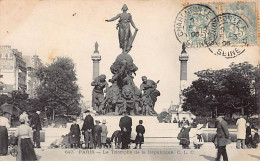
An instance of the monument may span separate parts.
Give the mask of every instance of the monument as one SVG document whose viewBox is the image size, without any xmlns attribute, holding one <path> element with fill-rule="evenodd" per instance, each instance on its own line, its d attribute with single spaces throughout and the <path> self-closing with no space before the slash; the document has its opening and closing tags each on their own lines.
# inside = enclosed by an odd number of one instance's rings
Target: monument
<svg viewBox="0 0 260 164">
<path fill-rule="evenodd" d="M 99 76 L 99 63 L 101 60 L 101 55 L 99 53 L 98 48 L 98 44 L 96 41 L 95 46 L 95 50 L 92 56 L 91 57 L 91 58 L 93 62 L 93 80 L 97 77 Z"/>
<path fill-rule="evenodd" d="M 187 62 L 189 58 L 188 53 L 187 55 L 185 43 L 183 43 L 182 46 L 182 51 L 180 57 L 179 55 L 180 65 L 180 93 L 179 91 L 180 100 L 179 105 L 178 112 L 182 112 L 183 97 L 182 92 L 187 86 Z"/>
<path fill-rule="evenodd" d="M 94 86 L 92 98 L 92 103 L 96 104 L 95 110 L 101 115 L 105 115 L 111 113 L 114 115 L 121 115 L 125 113 L 132 115 L 157 115 L 154 109 L 155 103 L 160 93 L 156 88 L 159 81 L 156 83 L 152 80 L 150 80 L 145 77 L 142 78 L 143 82 L 141 85 L 141 90 L 136 86 L 133 80 L 135 73 L 139 68 L 134 64 L 133 59 L 129 53 L 131 49 L 138 30 L 135 25 L 133 21 L 131 13 L 127 13 L 128 7 L 124 4 L 122 8 L 123 12 L 105 22 L 111 22 L 119 19 L 116 29 L 118 30 L 119 46 L 122 50 L 122 53 L 118 55 L 114 63 L 111 65 L 110 70 L 113 75 L 111 79 L 108 79 L 112 86 L 107 87 L 105 75 L 96 76 L 94 80 L 91 85 Z M 130 23 L 135 30 L 134 34 L 132 35 Z M 108 88 L 103 92 L 102 90 Z M 105 98 L 104 93 L 106 93 Z"/>
</svg>

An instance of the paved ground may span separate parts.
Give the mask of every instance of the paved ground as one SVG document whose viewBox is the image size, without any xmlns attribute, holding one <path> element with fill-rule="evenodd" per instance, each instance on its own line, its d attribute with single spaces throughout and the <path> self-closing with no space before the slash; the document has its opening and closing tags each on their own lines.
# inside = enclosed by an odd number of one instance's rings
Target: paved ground
<svg viewBox="0 0 260 164">
<path fill-rule="evenodd" d="M 93 150 L 79 149 L 74 150 L 72 149 L 49 149 L 45 147 L 41 149 L 36 149 L 36 153 L 40 161 L 68 161 L 73 160 L 73 161 L 96 160 L 134 160 L 138 161 L 143 160 L 161 160 L 190 161 L 188 160 L 197 161 L 214 161 L 216 156 L 217 151 L 212 143 L 205 143 L 202 148 L 198 150 L 193 148 L 184 150 L 177 144 L 175 146 L 167 147 L 160 147 L 152 148 L 147 145 L 142 149 L 131 149 L 127 150 L 113 149 L 97 149 Z M 239 150 L 235 148 L 235 142 L 227 146 L 228 156 L 230 161 L 237 161 L 241 160 L 246 161 L 260 161 L 260 148 L 256 149 L 239 149 Z M 0 156 L 0 161 L 15 161 L 15 158 L 10 155 L 6 156 Z"/>
</svg>

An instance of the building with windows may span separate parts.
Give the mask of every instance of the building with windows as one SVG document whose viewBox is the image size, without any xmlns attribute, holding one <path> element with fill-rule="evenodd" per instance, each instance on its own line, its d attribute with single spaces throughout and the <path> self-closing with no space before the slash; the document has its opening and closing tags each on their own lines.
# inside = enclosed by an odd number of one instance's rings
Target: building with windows
<svg viewBox="0 0 260 164">
<path fill-rule="evenodd" d="M 24 56 L 24 59 L 26 63 L 27 69 L 27 74 L 26 79 L 27 89 L 26 91 L 28 95 L 29 93 L 29 98 L 33 98 L 32 99 L 37 97 L 36 90 L 36 89 L 40 84 L 40 82 L 38 78 L 37 78 L 35 73 L 37 68 L 41 67 L 43 65 L 41 61 L 38 56 L 36 54 L 31 57 L 32 56 Z"/>
<path fill-rule="evenodd" d="M 14 90 L 20 90 L 21 92 L 25 92 L 27 88 L 26 79 L 27 70 L 26 68 L 26 64 L 22 57 L 22 53 L 20 52 L 16 49 L 12 49 L 11 46 L 7 45 L 2 45 L 4 46 L 0 46 L 0 82 L 1 80 L 0 85 L 1 85 L 0 90 L 0 94 L 7 94 L 13 91 Z"/>
</svg>

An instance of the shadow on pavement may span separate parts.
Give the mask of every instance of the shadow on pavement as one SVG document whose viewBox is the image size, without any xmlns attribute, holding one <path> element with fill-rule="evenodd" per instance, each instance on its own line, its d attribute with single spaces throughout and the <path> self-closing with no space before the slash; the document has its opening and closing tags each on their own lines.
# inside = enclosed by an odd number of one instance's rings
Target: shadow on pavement
<svg viewBox="0 0 260 164">
<path fill-rule="evenodd" d="M 259 160 L 260 160 L 260 156 L 253 155 L 251 154 L 247 154 L 250 156 Z"/>
<path fill-rule="evenodd" d="M 205 155 L 199 155 L 210 161 L 215 161 L 216 159 L 217 158 Z"/>
</svg>

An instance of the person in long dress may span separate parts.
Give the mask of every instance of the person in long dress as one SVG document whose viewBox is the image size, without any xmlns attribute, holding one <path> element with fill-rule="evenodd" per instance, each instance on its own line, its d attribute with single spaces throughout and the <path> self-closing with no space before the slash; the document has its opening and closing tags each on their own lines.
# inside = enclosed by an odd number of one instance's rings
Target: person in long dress
<svg viewBox="0 0 260 164">
<path fill-rule="evenodd" d="M 102 123 L 101 128 L 102 126 L 101 140 L 102 147 L 104 147 L 105 148 L 107 137 L 108 132 L 106 124 L 106 120 L 104 120 L 106 119 L 102 120 Z"/>
<path fill-rule="evenodd" d="M 26 122 L 22 117 L 20 120 L 21 125 L 18 127 L 17 128 L 16 133 L 15 131 L 15 136 L 18 137 L 18 147 L 17 149 L 18 153 L 16 159 L 18 161 L 36 161 L 37 159 L 37 158 L 36 154 L 34 150 L 33 139 L 32 133 L 33 133 L 31 128 L 28 124 L 24 123 Z"/>
<path fill-rule="evenodd" d="M 184 123 L 184 125 L 181 130 L 181 134 L 180 143 L 178 144 L 182 145 L 182 148 L 185 149 L 189 149 L 190 141 L 189 133 L 191 129 L 191 126 L 190 128 L 189 124 Z"/>
<path fill-rule="evenodd" d="M 7 155 L 8 151 L 8 129 L 10 128 L 9 119 L 7 118 L 10 118 L 10 114 L 9 113 L 5 113 L 1 112 L 0 115 L 1 113 L 0 118 L 0 156 L 5 155 Z M 2 115 L 3 113 L 3 116 L 1 116 Z"/>
</svg>

